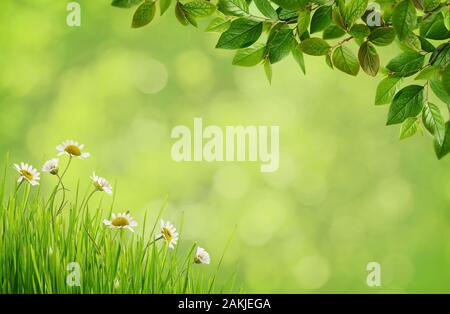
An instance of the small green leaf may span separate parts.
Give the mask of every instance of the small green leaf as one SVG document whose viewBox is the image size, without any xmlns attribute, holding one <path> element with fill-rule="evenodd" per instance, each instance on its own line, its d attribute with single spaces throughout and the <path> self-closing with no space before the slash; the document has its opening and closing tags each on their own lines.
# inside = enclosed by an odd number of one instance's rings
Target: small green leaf
<svg viewBox="0 0 450 314">
<path fill-rule="evenodd" d="M 137 28 L 142 27 L 150 23 L 152 20 L 155 14 L 155 2 L 153 1 L 145 1 L 137 8 L 133 16 L 132 25 L 133 28 Z"/>
<path fill-rule="evenodd" d="M 442 85 L 444 90 L 446 91 L 448 96 L 450 97 L 450 63 L 447 65 L 442 73 Z"/>
<path fill-rule="evenodd" d="M 262 32 L 262 22 L 244 18 L 239 18 L 231 22 L 230 28 L 221 35 L 217 44 L 215 48 L 232 49 L 236 49 L 248 47 L 257 41 L 260 36 Z"/>
<path fill-rule="evenodd" d="M 414 29 L 416 25 L 416 18 L 417 20 L 416 10 L 412 1 L 413 0 L 403 0 L 396 6 L 393 12 L 392 17 L 392 23 L 397 34 L 400 40 L 402 40 L 408 36 Z"/>
<path fill-rule="evenodd" d="M 306 74 L 306 70 L 305 66 L 304 57 L 300 47 L 300 45 L 293 45 L 292 50 L 292 54 L 294 58 L 299 65 L 303 73 Z"/>
<path fill-rule="evenodd" d="M 298 17 L 298 11 L 296 10 L 287 10 L 280 7 L 275 11 L 277 11 L 278 17 L 280 20 L 285 21 L 292 20 Z"/>
<path fill-rule="evenodd" d="M 195 18 L 207 17 L 214 13 L 215 9 L 216 9 L 215 5 L 208 1 L 204 0 L 193 0 L 195 1 L 188 2 L 183 5 L 184 11 L 188 14 Z"/>
<path fill-rule="evenodd" d="M 315 11 L 311 20 L 311 25 L 310 30 L 311 34 L 317 32 L 323 31 L 327 26 L 329 26 L 332 21 L 332 6 L 322 6 Z"/>
<path fill-rule="evenodd" d="M 340 70 L 348 74 L 355 76 L 358 74 L 360 66 L 358 60 L 351 50 L 344 46 L 339 46 L 333 51 L 332 60 L 334 66 Z"/>
<path fill-rule="evenodd" d="M 386 104 L 391 103 L 392 100 L 397 91 L 398 86 L 400 81 L 400 77 L 391 77 L 387 76 L 389 77 L 384 78 L 379 84 L 377 88 L 375 100 L 375 105 L 382 105 Z"/>
<path fill-rule="evenodd" d="M 435 66 L 427 66 L 423 68 L 414 79 L 417 80 L 429 80 L 438 75 L 438 73 L 439 69 Z"/>
<path fill-rule="evenodd" d="M 300 10 L 298 13 L 297 27 L 298 33 L 300 35 L 306 32 L 307 31 L 310 24 L 310 17 L 311 11 L 308 9 L 303 9 L 305 10 Z"/>
<path fill-rule="evenodd" d="M 440 66 L 446 66 L 449 62 L 450 64 L 450 43 L 444 43 L 440 45 L 436 48 L 436 50 L 431 55 L 429 63 L 433 65 Z"/>
<path fill-rule="evenodd" d="M 113 6 L 121 8 L 130 8 L 141 3 L 144 0 L 113 0 L 111 4 Z"/>
<path fill-rule="evenodd" d="M 231 21 L 232 20 L 225 19 L 221 17 L 216 17 L 209 23 L 205 30 L 205 31 L 210 32 L 222 32 L 226 30 L 230 27 Z"/>
<path fill-rule="evenodd" d="M 440 159 L 442 158 L 450 152 L 450 121 L 445 124 L 445 130 L 444 139 L 442 144 L 439 144 L 437 140 L 435 142 L 435 146 L 434 144 L 436 156 Z"/>
<path fill-rule="evenodd" d="M 417 132 L 418 128 L 418 122 L 417 118 L 413 117 L 409 117 L 411 118 L 407 118 L 402 124 L 400 130 L 400 139 L 404 139 L 412 136 Z"/>
<path fill-rule="evenodd" d="M 445 90 L 441 80 L 434 78 L 429 81 L 429 83 L 431 88 L 434 94 L 442 101 L 450 107 L 450 97 Z"/>
<path fill-rule="evenodd" d="M 326 64 L 332 69 L 334 69 L 334 64 L 333 66 L 332 58 L 330 54 L 327 54 L 325 57 Z"/>
<path fill-rule="evenodd" d="M 445 129 L 444 119 L 440 111 L 439 107 L 431 103 L 425 101 L 424 107 L 422 113 L 422 121 L 425 128 L 432 134 L 440 146 L 443 142 Z"/>
<path fill-rule="evenodd" d="M 368 75 L 372 76 L 376 76 L 379 70 L 380 64 L 380 59 L 378 54 L 374 46 L 369 42 L 364 42 L 361 46 L 359 50 L 358 57 L 361 67 Z"/>
<path fill-rule="evenodd" d="M 271 19 L 276 20 L 278 19 L 278 15 L 275 10 L 270 3 L 270 1 L 268 0 L 254 0 L 254 2 L 259 11 L 265 16 Z"/>
<path fill-rule="evenodd" d="M 222 13 L 226 15 L 237 16 L 245 16 L 249 15 L 249 8 L 247 2 L 244 0 L 219 0 L 218 5 L 218 10 L 222 12 Z"/>
<path fill-rule="evenodd" d="M 368 26 L 364 24 L 354 24 L 349 31 L 349 34 L 356 38 L 363 38 L 369 36 L 370 32 L 370 30 Z"/>
<path fill-rule="evenodd" d="M 444 16 L 439 11 L 433 13 L 425 18 L 420 25 L 420 35 L 423 37 L 436 40 L 442 40 L 446 39 L 450 37 L 450 31 L 446 27 L 444 23 Z"/>
<path fill-rule="evenodd" d="M 436 49 L 432 43 L 423 37 L 419 36 L 418 35 L 419 42 L 420 40 L 421 48 L 422 50 L 428 52 L 434 52 Z"/>
<path fill-rule="evenodd" d="M 303 8 L 305 8 L 306 4 L 310 1 L 306 0 L 270 0 L 273 2 L 283 8 L 289 10 L 297 10 Z"/>
<path fill-rule="evenodd" d="M 178 21 L 183 25 L 189 25 L 190 22 L 189 21 L 186 16 L 186 12 L 184 11 L 183 6 L 181 3 L 177 1 L 175 8 L 175 14 Z"/>
<path fill-rule="evenodd" d="M 331 47 L 327 42 L 322 39 L 318 38 L 309 38 L 305 40 L 300 44 L 300 46 L 301 50 L 305 53 L 309 55 L 317 56 L 326 55 L 329 51 Z"/>
<path fill-rule="evenodd" d="M 322 35 L 322 38 L 325 39 L 334 39 L 339 38 L 346 34 L 346 32 L 341 28 L 335 25 L 331 25 L 325 29 Z"/>
<path fill-rule="evenodd" d="M 238 50 L 237 51 L 234 58 L 233 59 L 232 64 L 234 65 L 250 67 L 250 66 L 254 66 L 260 63 L 264 58 L 266 47 L 264 44 L 256 44 L 250 47 Z"/>
<path fill-rule="evenodd" d="M 167 10 L 170 6 L 172 0 L 159 0 L 160 10 L 160 15 L 162 16 Z"/>
<path fill-rule="evenodd" d="M 412 75 L 416 73 L 420 70 L 423 65 L 424 61 L 424 55 L 416 52 L 404 52 L 390 61 L 386 67 L 390 72 L 391 74 L 396 76 L 407 77 Z"/>
<path fill-rule="evenodd" d="M 386 46 L 390 44 L 394 41 L 396 34 L 394 28 L 390 27 L 381 27 L 373 29 L 367 40 L 371 41 L 374 44 L 378 46 Z"/>
<path fill-rule="evenodd" d="M 271 64 L 275 63 L 279 61 L 289 54 L 295 41 L 292 30 L 289 28 L 274 28 L 271 32 L 268 38 L 267 45 L 268 56 Z"/>
<path fill-rule="evenodd" d="M 439 7 L 441 1 L 439 0 L 423 0 L 423 7 L 425 12 L 429 12 L 434 10 L 438 7 Z"/>
<path fill-rule="evenodd" d="M 443 12 L 444 20 L 444 24 L 448 31 L 449 29 L 450 31 L 450 9 L 446 9 L 444 8 L 442 12 Z"/>
<path fill-rule="evenodd" d="M 343 17 L 341 13 L 340 14 L 340 10 L 338 7 L 334 7 L 332 13 L 332 18 L 335 24 L 344 30 L 348 29 L 347 28 L 345 24 L 344 18 Z"/>
<path fill-rule="evenodd" d="M 350 1 L 347 6 L 346 4 L 344 18 L 345 23 L 347 26 L 351 26 L 354 22 L 364 14 L 367 8 L 368 4 L 368 0 L 350 0 Z"/>
<path fill-rule="evenodd" d="M 389 110 L 387 122 L 387 125 L 389 125 L 401 123 L 408 118 L 417 116 L 421 111 L 423 107 L 423 103 L 424 99 L 423 91 L 424 87 L 417 85 L 411 85 L 402 89 L 395 95 Z"/>
</svg>

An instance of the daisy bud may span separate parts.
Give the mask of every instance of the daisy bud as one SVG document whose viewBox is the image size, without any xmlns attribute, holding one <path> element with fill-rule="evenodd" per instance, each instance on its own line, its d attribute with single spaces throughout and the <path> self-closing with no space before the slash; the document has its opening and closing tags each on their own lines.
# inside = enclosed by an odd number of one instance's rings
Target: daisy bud
<svg viewBox="0 0 450 314">
<path fill-rule="evenodd" d="M 43 166 L 42 170 L 43 172 L 47 172 L 53 175 L 57 175 L 59 170 L 59 159 L 55 158 L 54 159 L 48 160 Z"/>
<path fill-rule="evenodd" d="M 204 249 L 200 247 L 198 247 L 194 258 L 194 262 L 198 264 L 210 264 L 210 257 L 208 252 Z"/>
</svg>

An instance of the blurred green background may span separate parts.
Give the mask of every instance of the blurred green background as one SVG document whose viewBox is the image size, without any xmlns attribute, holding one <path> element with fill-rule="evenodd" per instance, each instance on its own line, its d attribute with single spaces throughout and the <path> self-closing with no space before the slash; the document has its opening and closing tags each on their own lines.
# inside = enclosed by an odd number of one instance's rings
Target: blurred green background
<svg viewBox="0 0 450 314">
<path fill-rule="evenodd" d="M 378 79 L 369 78 L 362 72 L 356 79 L 329 69 L 322 58 L 306 57 L 307 76 L 303 76 L 292 57 L 274 66 L 273 86 L 268 86 L 262 67 L 240 68 L 231 65 L 232 52 L 214 49 L 218 35 L 203 32 L 204 22 L 199 29 L 181 26 L 174 17 L 173 6 L 163 18 L 156 17 L 150 26 L 137 30 L 130 28 L 132 10 L 112 8 L 109 1 L 81 1 L 81 27 L 67 27 L 66 22 L 66 1 L 42 0 L 0 2 L 0 150 L 2 160 L 8 150 L 13 161 L 27 161 L 40 168 L 44 161 L 56 154 L 55 146 L 66 139 L 75 139 L 85 144 L 92 157 L 75 163 L 69 174 L 72 187 L 79 177 L 86 188 L 92 170 L 118 184 L 116 191 L 116 208 L 129 210 L 141 222 L 145 209 L 154 217 L 162 200 L 169 193 L 169 205 L 164 216 L 178 224 L 183 211 L 185 216 L 184 241 L 196 241 L 211 253 L 214 268 L 235 225 L 236 234 L 224 261 L 223 278 L 237 271 L 237 282 L 248 292 L 444 292 L 450 289 L 449 203 L 450 199 L 450 157 L 438 162 L 427 134 L 399 142 L 399 127 L 384 127 L 388 107 L 372 106 Z M 258 163 L 194 162 L 177 163 L 171 160 L 171 128 L 181 124 L 192 127 L 193 117 L 202 117 L 205 125 L 280 125 L 280 169 L 274 173 L 260 173 Z M 366 264 L 371 261 L 380 262 L 382 269 L 382 287 L 373 289 L 366 285 Z M 41 186 L 47 192 L 54 185 L 53 178 L 43 175 Z M 396 53 L 386 48 L 384 54 Z"/>
</svg>

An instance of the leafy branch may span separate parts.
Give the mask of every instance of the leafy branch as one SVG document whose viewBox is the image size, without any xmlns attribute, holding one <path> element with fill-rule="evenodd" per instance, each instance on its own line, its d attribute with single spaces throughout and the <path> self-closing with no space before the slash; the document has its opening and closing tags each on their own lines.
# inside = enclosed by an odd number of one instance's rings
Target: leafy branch
<svg viewBox="0 0 450 314">
<path fill-rule="evenodd" d="M 389 104 L 387 125 L 401 124 L 400 139 L 412 136 L 424 127 L 433 138 L 436 155 L 440 159 L 450 152 L 450 43 L 450 3 L 445 0 L 379 0 L 376 4 L 365 0 L 175 0 L 175 16 L 182 25 L 198 27 L 198 19 L 212 17 L 205 29 L 209 32 L 221 33 L 215 48 L 236 50 L 232 63 L 238 66 L 262 66 L 270 83 L 272 76 L 272 65 L 292 54 L 302 72 L 306 73 L 304 54 L 323 57 L 327 65 L 350 75 L 357 76 L 361 69 L 369 76 L 383 76 L 376 90 L 375 105 Z M 157 4 L 161 16 L 170 8 L 173 0 L 112 0 L 112 6 L 127 8 L 137 6 L 132 19 L 132 28 L 144 27 L 154 19 Z M 378 49 L 395 44 L 400 48 L 401 52 L 382 67 Z M 441 101 L 436 105 L 428 100 L 431 92 Z M 441 107 L 447 107 L 445 119 Z"/>
</svg>

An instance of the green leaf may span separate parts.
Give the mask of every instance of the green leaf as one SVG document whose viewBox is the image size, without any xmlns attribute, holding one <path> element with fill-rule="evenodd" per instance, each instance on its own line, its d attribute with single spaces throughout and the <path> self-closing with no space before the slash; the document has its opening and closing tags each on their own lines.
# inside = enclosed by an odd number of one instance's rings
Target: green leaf
<svg viewBox="0 0 450 314">
<path fill-rule="evenodd" d="M 444 18 L 441 12 L 435 12 L 424 19 L 420 25 L 420 35 L 426 38 L 437 40 L 442 40 L 446 39 L 450 37 L 450 31 L 446 27 L 444 23 Z"/>
<path fill-rule="evenodd" d="M 160 15 L 162 16 L 167 10 L 170 6 L 172 0 L 159 0 L 160 10 Z"/>
<path fill-rule="evenodd" d="M 423 0 L 423 7 L 425 12 L 429 12 L 432 11 L 438 7 L 439 7 L 440 3 L 440 0 Z"/>
<path fill-rule="evenodd" d="M 178 21 L 183 25 L 189 25 L 190 22 L 189 21 L 187 18 L 186 14 L 181 3 L 177 1 L 175 8 L 175 14 Z"/>
<path fill-rule="evenodd" d="M 329 26 L 332 21 L 332 7 L 330 6 L 322 6 L 315 11 L 311 20 L 311 24 L 310 31 L 311 34 L 317 32 L 323 31 L 327 26 Z"/>
<path fill-rule="evenodd" d="M 294 58 L 300 67 L 303 73 L 306 74 L 306 70 L 305 66 L 304 57 L 300 47 L 300 45 L 294 45 L 292 48 L 292 54 Z"/>
<path fill-rule="evenodd" d="M 335 24 L 344 30 L 346 30 L 347 29 L 345 23 L 344 19 L 341 13 L 340 12 L 339 8 L 335 7 L 334 6 L 332 13 L 332 18 Z"/>
<path fill-rule="evenodd" d="M 217 44 L 215 48 L 232 49 L 236 49 L 248 47 L 257 41 L 260 36 L 262 32 L 262 23 L 254 20 L 243 18 L 239 18 L 231 22 L 230 28 L 221 35 Z"/>
<path fill-rule="evenodd" d="M 432 45 L 434 44 L 431 43 L 426 39 L 420 36 L 418 36 L 419 42 L 420 40 L 421 48 L 422 50 L 428 52 L 433 52 L 437 49 Z"/>
<path fill-rule="evenodd" d="M 390 44 L 394 41 L 396 34 L 394 28 L 390 27 L 381 27 L 373 29 L 367 40 L 371 41 L 374 44 L 378 46 L 386 46 Z"/>
<path fill-rule="evenodd" d="M 276 63 L 289 54 L 295 41 L 292 30 L 289 28 L 274 28 L 271 32 L 268 38 L 267 45 L 268 55 L 270 63 Z"/>
<path fill-rule="evenodd" d="M 387 122 L 387 125 L 389 125 L 401 123 L 409 117 L 414 117 L 418 115 L 421 111 L 423 107 L 424 96 L 423 93 L 423 86 L 415 85 L 411 85 L 402 89 L 395 95 L 389 110 Z"/>
<path fill-rule="evenodd" d="M 389 77 L 389 76 L 385 78 L 378 84 L 375 100 L 375 105 L 382 105 L 386 104 L 391 103 L 392 100 L 397 91 L 398 86 L 401 79 L 398 77 Z"/>
<path fill-rule="evenodd" d="M 298 17 L 298 11 L 296 10 L 287 10 L 280 7 L 275 11 L 277 11 L 278 17 L 280 20 L 285 21 L 291 20 L 297 17 Z"/>
<path fill-rule="evenodd" d="M 342 37 L 346 32 L 341 28 L 335 25 L 331 25 L 325 29 L 322 36 L 324 40 L 325 39 L 334 39 Z"/>
<path fill-rule="evenodd" d="M 241 49 L 237 51 L 234 58 L 233 59 L 232 64 L 234 65 L 250 67 L 250 66 L 254 66 L 260 63 L 264 58 L 266 47 L 264 44 L 259 43 L 247 48 Z"/>
<path fill-rule="evenodd" d="M 265 60 L 264 65 L 264 71 L 267 79 L 269 83 L 270 85 L 272 81 L 272 67 L 271 63 L 267 60 Z"/>
<path fill-rule="evenodd" d="M 416 52 L 404 52 L 390 61 L 386 67 L 391 73 L 391 74 L 396 76 L 407 77 L 412 75 L 416 73 L 420 70 L 423 65 L 424 61 L 424 55 Z"/>
<path fill-rule="evenodd" d="M 417 132 L 418 128 L 418 122 L 417 118 L 413 117 L 409 118 L 408 118 L 402 123 L 400 131 L 400 139 L 404 139 L 412 136 Z"/>
<path fill-rule="evenodd" d="M 311 11 L 308 9 L 304 9 L 306 10 L 300 10 L 298 13 L 297 27 L 298 33 L 300 35 L 306 32 L 307 31 L 310 24 L 310 17 Z"/>
<path fill-rule="evenodd" d="M 349 31 L 349 34 L 356 38 L 363 38 L 369 36 L 370 32 L 370 30 L 368 26 L 364 24 L 354 24 Z"/>
<path fill-rule="evenodd" d="M 433 104 L 434 103 L 425 102 L 424 107 L 422 113 L 422 121 L 425 128 L 432 134 L 440 146 L 443 142 L 445 129 L 444 119 L 440 111 L 439 107 Z"/>
<path fill-rule="evenodd" d="M 270 1 L 268 0 L 254 0 L 254 2 L 259 11 L 265 16 L 271 19 L 276 20 L 278 19 L 278 15 L 275 10 L 270 3 Z"/>
<path fill-rule="evenodd" d="M 301 50 L 305 53 L 309 55 L 317 56 L 326 55 L 329 51 L 331 47 L 327 42 L 322 39 L 318 38 L 309 38 L 305 40 L 300 44 L 300 46 Z"/>
<path fill-rule="evenodd" d="M 133 6 L 140 4 L 143 0 L 113 0 L 111 4 L 113 6 L 121 8 L 130 8 Z"/>
<path fill-rule="evenodd" d="M 429 63 L 433 65 L 440 66 L 444 66 L 450 63 L 450 43 L 446 43 L 439 45 L 432 55 L 431 55 Z"/>
<path fill-rule="evenodd" d="M 409 51 L 416 52 L 420 52 L 421 50 L 421 42 L 419 38 L 414 33 L 410 33 L 403 41 L 399 41 L 399 45 L 402 50 L 407 52 Z"/>
<path fill-rule="evenodd" d="M 217 17 L 213 19 L 206 28 L 205 31 L 210 32 L 222 32 L 226 30 L 230 27 L 231 21 L 232 20 L 225 19 L 221 17 Z"/>
<path fill-rule="evenodd" d="M 215 5 L 208 1 L 204 0 L 193 0 L 195 1 L 188 2 L 183 5 L 184 11 L 191 15 L 191 16 L 196 18 L 209 16 L 214 13 L 215 9 L 216 9 Z"/>
<path fill-rule="evenodd" d="M 190 24 L 194 26 L 194 27 L 198 27 L 198 25 L 196 19 L 192 15 L 185 11 L 185 14 L 186 18 Z M 183 8 L 184 10 L 184 7 Z"/>
<path fill-rule="evenodd" d="M 439 69 L 435 66 L 427 66 L 423 68 L 414 79 L 417 80 L 429 80 L 438 75 L 438 73 Z"/>
<path fill-rule="evenodd" d="M 436 156 L 440 159 L 442 158 L 450 152 L 450 121 L 445 124 L 445 130 L 444 139 L 441 146 L 436 140 L 435 142 L 435 146 L 434 144 Z"/>
<path fill-rule="evenodd" d="M 360 66 L 358 60 L 351 50 L 344 46 L 338 46 L 333 52 L 332 59 L 334 66 L 340 70 L 348 74 L 355 76 L 358 74 Z"/>
<path fill-rule="evenodd" d="M 359 50 L 358 57 L 361 67 L 368 75 L 372 76 L 376 76 L 379 70 L 380 64 L 380 59 L 378 54 L 374 46 L 369 42 L 364 42 L 361 46 Z"/>
<path fill-rule="evenodd" d="M 405 39 L 414 29 L 416 25 L 416 18 L 417 20 L 416 10 L 412 1 L 410 0 L 404 0 L 398 4 L 395 8 L 392 15 L 392 23 L 397 34 L 400 40 Z"/>
<path fill-rule="evenodd" d="M 447 30 L 450 30 L 450 9 L 445 9 L 444 7 L 443 11 L 444 21 L 444 25 L 446 26 Z"/>
<path fill-rule="evenodd" d="M 450 97 L 450 63 L 447 65 L 442 73 L 442 85 L 444 90 L 446 91 L 448 96 Z"/>
<path fill-rule="evenodd" d="M 345 8 L 344 20 L 346 25 L 350 26 L 365 13 L 366 10 L 368 5 L 368 0 L 351 0 Z"/>
<path fill-rule="evenodd" d="M 153 18 L 155 14 L 155 2 L 153 1 L 145 1 L 137 8 L 133 16 L 132 22 L 132 26 L 133 28 L 137 28 L 142 27 L 150 23 Z"/>
<path fill-rule="evenodd" d="M 226 15 L 237 16 L 247 16 L 249 13 L 249 8 L 247 2 L 244 0 L 219 0 L 218 5 L 218 10 L 222 12 L 222 13 Z"/>
<path fill-rule="evenodd" d="M 303 8 L 305 8 L 306 4 L 310 1 L 306 0 L 272 0 L 272 2 L 276 4 L 285 9 L 290 10 L 297 10 Z"/>
<path fill-rule="evenodd" d="M 442 101 L 449 106 L 450 106 L 450 97 L 445 90 L 441 80 L 434 78 L 434 79 L 429 80 L 430 86 L 434 94 Z"/>
</svg>

